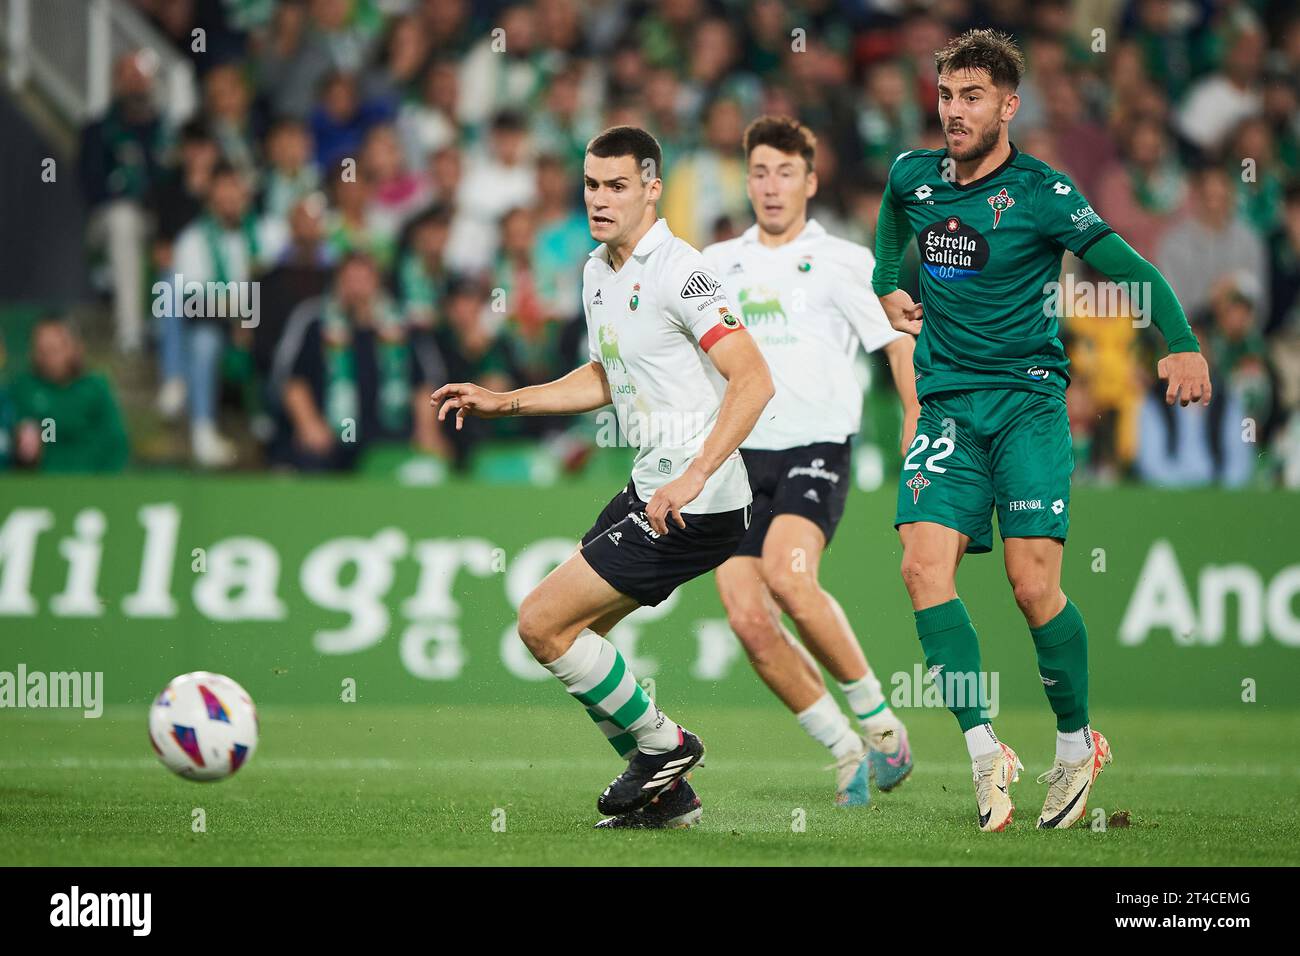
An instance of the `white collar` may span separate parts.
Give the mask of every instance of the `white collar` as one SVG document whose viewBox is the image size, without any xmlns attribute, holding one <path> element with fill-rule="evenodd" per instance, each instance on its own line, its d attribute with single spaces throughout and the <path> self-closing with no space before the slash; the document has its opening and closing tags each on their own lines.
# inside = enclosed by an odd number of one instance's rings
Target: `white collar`
<svg viewBox="0 0 1300 956">
<path fill-rule="evenodd" d="M 790 242 L 775 248 L 779 249 L 806 240 L 816 240 L 827 236 L 825 229 L 813 218 L 806 221 L 803 229 Z M 750 244 L 759 244 L 759 226 L 755 223 L 745 230 L 740 237 L 743 243 Z"/>
<path fill-rule="evenodd" d="M 640 239 L 633 251 L 632 257 L 644 259 L 665 242 L 673 238 L 673 234 L 670 230 L 664 218 L 659 218 L 653 226 Z M 609 254 L 607 244 L 602 243 L 589 253 L 589 258 L 597 258 L 609 265 Z"/>
</svg>

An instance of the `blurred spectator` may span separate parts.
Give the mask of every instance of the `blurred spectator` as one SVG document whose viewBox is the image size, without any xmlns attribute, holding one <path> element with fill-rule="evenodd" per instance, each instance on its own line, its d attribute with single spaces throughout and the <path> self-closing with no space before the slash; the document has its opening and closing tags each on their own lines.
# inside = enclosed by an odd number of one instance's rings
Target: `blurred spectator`
<svg viewBox="0 0 1300 956">
<path fill-rule="evenodd" d="M 1254 445 L 1243 441 L 1241 425 L 1243 411 L 1240 398 L 1227 388 L 1215 393 L 1213 402 L 1207 407 L 1200 404 L 1168 406 L 1165 401 L 1166 384 L 1156 380 L 1147 391 L 1140 412 L 1137 472 L 1142 481 L 1164 487 L 1195 487 L 1218 482 L 1233 488 L 1244 485 L 1251 477 Z"/>
<path fill-rule="evenodd" d="M 259 74 L 275 115 L 306 117 L 311 109 L 322 81 L 332 72 L 353 74 L 365 67 L 382 24 L 373 0 L 288 0 L 277 7 L 271 41 L 264 49 L 259 64 Z"/>
<path fill-rule="evenodd" d="M 205 111 L 209 128 L 217 142 L 224 160 L 242 173 L 255 189 L 259 172 L 258 135 L 253 126 L 250 92 L 241 68 L 233 62 L 210 69 L 205 78 Z"/>
<path fill-rule="evenodd" d="M 12 405 L 6 390 L 0 386 L 0 472 L 8 470 L 12 464 L 13 454 L 14 424 L 14 415 Z"/>
<path fill-rule="evenodd" d="M 1266 120 L 1261 115 L 1244 120 L 1233 133 L 1225 157 L 1225 165 L 1230 176 L 1236 177 L 1238 208 L 1241 216 L 1261 237 L 1266 236 L 1280 223 L 1284 188 L 1284 174 L 1277 156 L 1274 136 Z"/>
<path fill-rule="evenodd" d="M 409 336 L 393 301 L 382 291 L 377 264 L 365 254 L 353 253 L 340 263 L 331 293 L 306 301 L 296 310 L 276 356 L 274 382 L 280 387 L 286 428 L 277 444 L 278 461 L 306 471 L 354 469 L 365 450 L 380 441 L 410 442 L 426 452 L 439 452 L 446 445 L 434 422 L 428 396 L 445 378 L 438 358 L 427 346 Z"/>
<path fill-rule="evenodd" d="M 581 297 L 582 262 L 595 245 L 591 237 L 586 215 L 579 201 L 581 190 L 580 179 L 570 175 L 560 160 L 553 156 L 541 156 L 537 165 L 536 237 L 532 258 L 538 293 L 549 316 L 576 318 L 582 314 Z"/>
<path fill-rule="evenodd" d="M 182 284 L 199 283 L 212 290 L 211 284 L 232 284 L 242 292 L 260 270 L 268 236 L 250 212 L 250 190 L 244 177 L 233 167 L 222 164 L 212 174 L 206 211 L 179 234 L 175 245 L 174 268 Z M 252 334 L 237 316 L 211 314 L 207 306 L 215 298 L 209 293 L 197 315 L 185 310 L 184 361 L 192 455 L 201 467 L 227 467 L 235 462 L 235 448 L 217 429 L 217 408 L 223 358 L 229 340 L 235 352 L 235 372 L 246 376 L 252 367 L 245 361 Z"/>
<path fill-rule="evenodd" d="M 372 128 L 366 135 L 362 155 L 362 170 L 370 187 L 370 201 L 374 215 L 382 224 L 382 230 L 395 236 L 409 218 L 427 205 L 431 197 L 430 188 L 421 170 L 412 170 L 407 167 L 395 128 L 390 124 L 381 124 Z"/>
<path fill-rule="evenodd" d="M 858 116 L 858 134 L 865 147 L 864 161 L 874 175 L 887 176 L 894 159 L 901 153 L 911 148 L 919 136 L 922 125 L 922 118 L 919 107 L 913 99 L 902 68 L 895 62 L 885 62 L 872 67 L 866 75 L 865 90 Z"/>
<path fill-rule="evenodd" d="M 750 209 L 746 193 L 746 172 L 740 147 L 744 124 L 739 105 L 735 101 L 723 99 L 714 102 L 706 112 L 704 144 L 681 157 L 666 173 L 661 212 L 675 234 L 697 248 L 701 248 L 708 243 L 714 222 L 721 216 L 729 215 L 746 224 L 750 221 Z"/>
<path fill-rule="evenodd" d="M 1196 82 L 1189 91 L 1178 113 L 1178 128 L 1182 136 L 1207 155 L 1212 155 L 1224 145 L 1228 136 L 1240 121 L 1261 112 L 1262 106 L 1261 75 L 1265 45 L 1263 33 L 1254 24 L 1241 23 L 1230 40 L 1226 58 L 1220 70 Z"/>
<path fill-rule="evenodd" d="M 415 16 L 396 17 L 391 23 L 377 52 L 377 61 L 364 75 L 363 87 L 367 98 L 387 100 L 395 104 L 419 93 L 419 82 L 430 53 L 428 39 L 421 26 L 420 19 Z"/>
<path fill-rule="evenodd" d="M 445 320 L 433 333 L 438 352 L 445 364 L 445 381 L 471 381 L 495 391 L 505 391 L 525 384 L 516 360 L 513 343 L 488 321 L 491 315 L 487 290 L 482 283 L 461 277 L 455 279 L 447 286 Z M 474 448 L 488 438 L 520 435 L 526 426 L 536 427 L 540 419 L 481 419 L 473 416 L 465 418 L 461 430 L 454 428 L 454 413 L 444 421 L 441 432 L 452 445 L 457 467 L 465 467 Z"/>
<path fill-rule="evenodd" d="M 1243 414 L 1254 423 L 1257 442 L 1266 443 L 1272 426 L 1274 391 L 1273 376 L 1269 366 L 1267 345 L 1261 331 L 1258 313 L 1260 282 L 1257 276 L 1245 273 L 1224 277 L 1212 292 L 1212 323 L 1208 337 L 1212 381 L 1239 399 Z"/>
<path fill-rule="evenodd" d="M 170 285 L 175 279 L 174 243 L 181 230 L 200 216 L 206 203 L 211 181 L 220 158 L 217 144 L 199 120 L 189 122 L 182 130 L 179 145 L 180 166 L 153 187 L 150 204 L 155 217 L 153 252 L 154 277 Z M 168 420 L 176 419 L 184 412 L 186 389 L 184 317 L 167 308 L 157 320 L 158 351 L 161 385 L 157 400 L 158 411 Z"/>
<path fill-rule="evenodd" d="M 562 372 L 558 356 L 559 322 L 546 309 L 546 303 L 538 292 L 536 271 L 533 262 L 535 243 L 535 225 L 532 211 L 520 207 L 509 211 L 503 218 L 501 244 L 492 274 L 494 296 L 499 296 L 506 315 L 506 333 L 514 343 L 516 359 L 525 384 L 540 384 L 557 378 Z"/>
<path fill-rule="evenodd" d="M 453 243 L 448 252 L 448 263 L 456 271 L 479 274 L 492 266 L 496 252 L 501 217 L 512 207 L 532 205 L 536 191 L 536 173 L 531 158 L 528 132 L 523 116 L 506 110 L 494 117 L 486 151 L 475 156 L 468 162 L 468 171 L 458 185 L 454 201 L 459 218 Z"/>
<path fill-rule="evenodd" d="M 345 166 L 341 168 L 336 166 L 333 173 L 332 186 L 332 207 L 327 219 L 327 238 L 333 252 L 339 258 L 353 252 L 363 252 L 375 259 L 380 268 L 386 270 L 390 267 L 395 253 L 397 235 L 392 218 L 384 216 L 376 205 L 371 202 L 372 188 L 368 180 L 363 177 L 353 177 Z"/>
<path fill-rule="evenodd" d="M 31 368 L 13 382 L 10 391 L 16 423 L 12 456 L 18 466 L 35 468 L 46 473 L 98 473 L 122 471 L 129 456 L 128 440 L 113 391 L 104 375 L 85 371 L 83 342 L 64 321 L 48 319 L 39 322 L 32 331 Z"/>
<path fill-rule="evenodd" d="M 456 115 L 457 89 L 457 73 L 453 63 L 438 61 L 431 64 L 425 72 L 420 89 L 420 97 L 406 102 L 401 108 L 397 120 L 408 165 L 413 168 L 423 168 L 431 156 L 440 150 L 456 143 L 461 132 Z"/>
<path fill-rule="evenodd" d="M 310 133 L 305 123 L 296 118 L 286 117 L 274 122 L 266 137 L 267 172 L 262 183 L 260 207 L 264 215 L 283 219 L 292 207 L 303 197 L 317 190 L 320 185 L 320 170 L 313 160 L 313 146 Z"/>
<path fill-rule="evenodd" d="M 1164 234 L 1177 219 L 1186 213 L 1188 198 L 1186 179 L 1173 154 L 1169 138 L 1155 117 L 1135 117 L 1123 134 L 1121 162 L 1112 165 L 1101 177 L 1095 193 L 1095 206 L 1110 226 L 1146 259 L 1156 260 Z"/>
<path fill-rule="evenodd" d="M 1271 333 L 1284 331 L 1293 335 L 1300 334 L 1300 180 L 1289 185 L 1284 197 L 1281 225 L 1270 238 L 1268 245 L 1271 256 L 1271 307 L 1265 331 Z"/>
<path fill-rule="evenodd" d="M 320 168 L 330 168 L 345 160 L 357 161 L 366 134 L 375 124 L 391 119 L 391 104 L 384 100 L 362 99 L 355 75 L 336 71 L 328 75 L 323 83 L 319 105 L 312 111 L 310 125 L 316 149 L 315 159 Z"/>
<path fill-rule="evenodd" d="M 308 299 L 321 295 L 330 283 L 335 254 L 325 237 L 326 197 L 318 192 L 299 198 L 287 214 L 289 234 L 282 250 L 261 278 L 260 320 L 253 330 L 252 352 L 254 368 L 260 383 L 269 382 L 273 369 L 274 355 L 294 308 Z M 263 399 L 268 408 L 278 405 L 279 395 L 267 394 Z"/>
<path fill-rule="evenodd" d="M 516 3 L 506 7 L 492 31 L 483 36 L 463 60 L 460 70 L 458 115 L 459 121 L 472 127 L 484 125 L 504 108 L 528 109 L 545 86 L 545 76 L 536 46 L 536 13 L 530 4 Z"/>
<path fill-rule="evenodd" d="M 124 353 L 138 351 L 144 344 L 145 319 L 143 282 L 146 235 L 145 199 L 160 175 L 165 153 L 167 132 L 156 110 L 153 96 L 157 57 L 148 50 L 126 54 L 114 64 L 113 97 L 106 116 L 84 128 L 80 150 L 80 179 L 87 206 L 92 210 L 91 238 L 105 249 L 111 273 L 116 344 Z"/>
<path fill-rule="evenodd" d="M 1175 291 L 1189 317 L 1193 318 L 1209 306 L 1211 289 L 1219 277 L 1239 269 L 1260 276 L 1265 275 L 1266 261 L 1262 242 L 1246 222 L 1236 214 L 1233 182 L 1221 167 L 1208 166 L 1198 170 L 1190 185 L 1194 201 L 1190 215 L 1180 218 L 1166 233 L 1159 247 L 1157 264 Z"/>
<path fill-rule="evenodd" d="M 451 277 L 446 265 L 445 256 L 451 232 L 452 213 L 448 205 L 439 202 L 419 215 L 410 225 L 406 244 L 396 270 L 398 299 L 405 321 L 414 328 L 431 329 L 440 322 L 448 283 Z"/>
</svg>

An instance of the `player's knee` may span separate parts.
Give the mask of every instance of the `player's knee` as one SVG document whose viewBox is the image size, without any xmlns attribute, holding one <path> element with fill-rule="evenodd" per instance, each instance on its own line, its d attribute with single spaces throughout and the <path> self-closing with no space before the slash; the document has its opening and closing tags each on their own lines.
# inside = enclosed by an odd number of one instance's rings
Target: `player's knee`
<svg viewBox="0 0 1300 956">
<path fill-rule="evenodd" d="M 931 597 L 936 593 L 947 590 L 950 575 L 938 562 L 927 560 L 925 556 L 909 550 L 905 552 L 900 570 L 906 589 L 915 602 Z"/>
<path fill-rule="evenodd" d="M 1045 605 L 1051 603 L 1059 588 L 1046 574 L 1030 574 L 1017 575 L 1011 582 L 1014 598 L 1021 611 L 1028 616 L 1032 616 Z"/>
<path fill-rule="evenodd" d="M 787 613 L 796 618 L 818 599 L 821 593 L 817 580 L 811 573 L 784 567 L 774 569 L 765 569 L 765 582 L 776 600 Z"/>
<path fill-rule="evenodd" d="M 759 663 L 770 657 L 776 641 L 783 639 L 775 621 L 769 611 L 758 605 L 746 605 L 728 609 L 728 621 L 751 661 Z"/>
<path fill-rule="evenodd" d="M 518 632 L 520 639 L 538 660 L 546 660 L 545 652 L 552 637 L 551 629 L 539 608 L 539 603 L 530 593 L 521 604 L 518 613 Z"/>
</svg>

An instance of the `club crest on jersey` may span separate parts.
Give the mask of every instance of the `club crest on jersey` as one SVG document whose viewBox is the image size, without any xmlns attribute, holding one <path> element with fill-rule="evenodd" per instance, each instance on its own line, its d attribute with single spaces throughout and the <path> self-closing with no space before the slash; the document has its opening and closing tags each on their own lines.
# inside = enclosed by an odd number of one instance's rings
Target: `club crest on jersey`
<svg viewBox="0 0 1300 956">
<path fill-rule="evenodd" d="M 632 311 L 636 311 L 639 305 L 639 296 L 640 284 L 636 282 L 633 287 L 632 294 L 629 301 L 629 309 Z"/>
<path fill-rule="evenodd" d="M 999 223 L 1001 215 L 1006 210 L 1015 205 L 1015 201 L 1007 192 L 1004 186 L 998 194 L 988 197 L 987 201 L 992 208 L 994 213 L 993 228 L 996 229 Z"/>
<path fill-rule="evenodd" d="M 734 329 L 740 327 L 740 322 L 738 318 L 730 312 L 726 306 L 721 306 L 718 310 L 722 324 L 729 329 Z"/>
<path fill-rule="evenodd" d="M 698 270 L 691 273 L 680 292 L 681 298 L 685 299 L 712 296 L 720 286 L 708 273 Z"/>
<path fill-rule="evenodd" d="M 804 255 L 800 260 L 797 266 L 798 271 L 805 273 L 809 272 L 812 267 L 812 255 Z"/>
<path fill-rule="evenodd" d="M 920 494 L 923 490 L 931 485 L 931 482 L 919 471 L 904 484 L 913 492 L 914 498 L 914 504 L 918 503 Z"/>
</svg>

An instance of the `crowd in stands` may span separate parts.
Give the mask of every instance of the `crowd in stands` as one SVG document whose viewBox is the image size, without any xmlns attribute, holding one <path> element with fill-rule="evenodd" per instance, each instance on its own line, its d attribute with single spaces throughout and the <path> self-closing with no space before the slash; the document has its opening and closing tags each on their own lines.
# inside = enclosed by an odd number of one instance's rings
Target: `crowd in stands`
<svg viewBox="0 0 1300 956">
<path fill-rule="evenodd" d="M 1069 400 L 1079 478 L 1177 485 L 1300 484 L 1300 13 L 1273 0 L 783 0 L 501 0 L 131 0 L 194 69 L 198 110 L 179 126 L 160 111 L 155 58 L 139 50 L 116 63 L 111 107 L 83 130 L 79 161 L 93 244 L 102 251 L 117 348 L 151 356 L 157 371 L 156 410 L 186 429 L 197 466 L 347 471 L 372 444 L 397 441 L 463 467 L 482 442 L 545 436 L 567 426 L 558 421 L 476 421 L 459 433 L 429 416 L 427 394 L 449 379 L 503 388 L 553 379 L 586 358 L 580 291 L 581 265 L 592 247 L 582 206 L 580 169 L 586 141 L 608 125 L 642 125 L 664 146 L 664 192 L 660 210 L 675 233 L 698 247 L 739 234 L 751 221 L 740 141 L 744 124 L 761 113 L 793 114 L 817 133 L 819 190 L 810 213 L 831 232 L 869 245 L 889 166 L 900 151 L 941 147 L 932 52 L 971 25 L 1005 29 L 1020 40 L 1028 65 L 1011 139 L 1021 149 L 1068 173 L 1101 216 L 1170 279 L 1210 359 L 1217 400 L 1208 409 L 1167 407 L 1153 369 L 1164 345 L 1135 299 L 1084 295 L 1066 302 L 1061 332 L 1073 362 Z M 47 321 L 32 342 L 32 371 L 0 400 L 1 463 L 54 470 L 122 468 L 129 453 L 106 380 L 82 370 L 75 330 Z M 256 323 L 189 307 L 188 283 L 257 283 Z M 31 429 L 57 408 L 60 434 L 93 421 L 98 434 L 81 449 L 40 454 Z M 226 430 L 232 420 L 257 438 L 257 460 L 238 459 Z M 1083 288 L 1102 279 L 1068 254 L 1065 265 Z"/>
</svg>

